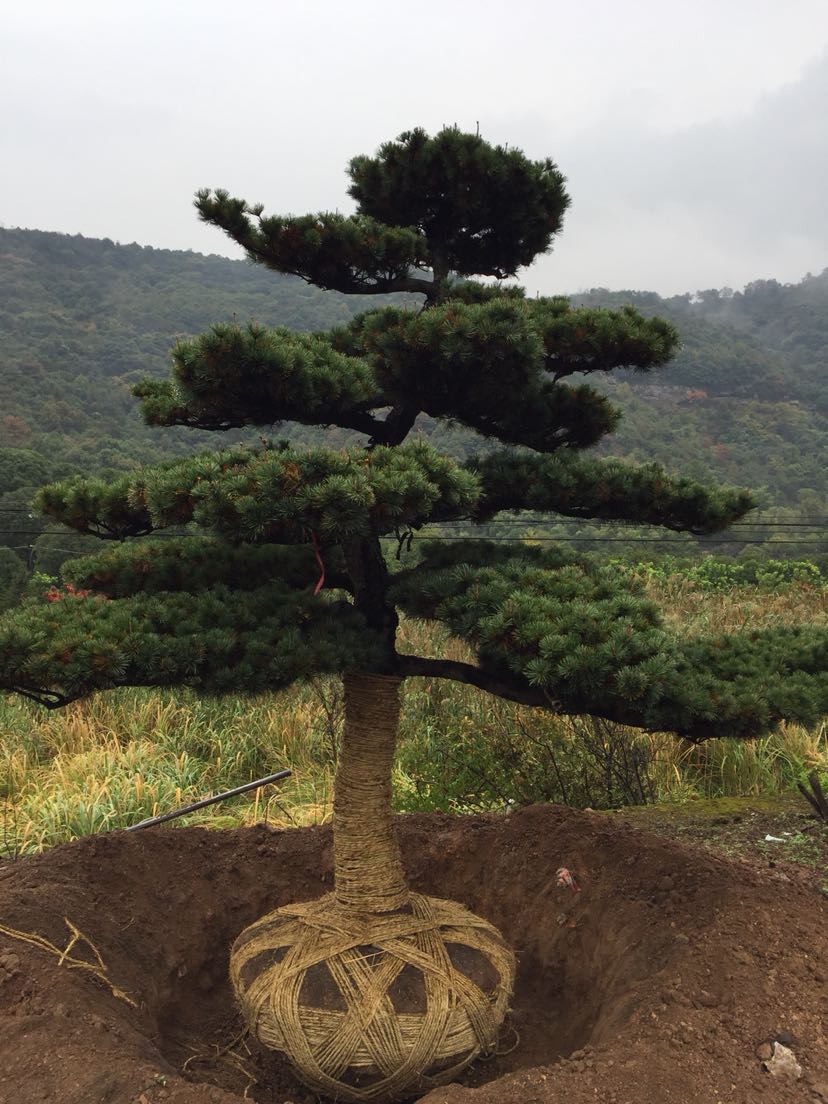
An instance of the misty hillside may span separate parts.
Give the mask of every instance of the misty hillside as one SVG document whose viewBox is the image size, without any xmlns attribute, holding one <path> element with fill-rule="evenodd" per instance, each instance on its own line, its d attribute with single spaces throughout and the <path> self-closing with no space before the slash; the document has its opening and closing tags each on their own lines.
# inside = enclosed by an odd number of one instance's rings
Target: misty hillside
<svg viewBox="0 0 828 1104">
<path fill-rule="evenodd" d="M 682 349 L 669 367 L 650 377 L 617 372 L 604 386 L 626 413 L 618 432 L 602 447 L 617 454 L 657 460 L 700 477 L 739 483 L 763 491 L 764 503 L 800 508 L 805 514 L 826 514 L 824 503 L 828 485 L 825 467 L 828 456 L 828 268 L 819 276 L 808 276 L 796 284 L 783 285 L 773 280 L 755 281 L 738 293 L 725 288 L 663 299 L 654 293 L 600 289 L 572 297 L 576 302 L 614 306 L 631 303 L 644 314 L 658 314 L 671 320 L 681 333 Z"/>
<path fill-rule="evenodd" d="M 142 426 L 128 388 L 139 376 L 166 373 L 169 348 L 178 337 L 203 331 L 213 322 L 235 318 L 306 329 L 326 328 L 377 302 L 323 291 L 240 261 L 38 231 L 1 229 L 0 240 L 0 450 L 22 449 L 39 475 L 121 468 L 217 443 L 214 435 L 183 430 L 152 430 Z M 761 280 L 734 294 L 726 290 L 663 299 L 653 293 L 597 290 L 574 297 L 581 302 L 612 305 L 631 302 L 643 312 L 663 315 L 677 323 L 684 347 L 672 365 L 653 375 L 618 374 L 602 384 L 626 412 L 620 430 L 602 449 L 640 459 L 656 458 L 672 469 L 764 489 L 765 502 L 820 513 L 828 485 L 828 372 L 828 270 L 792 286 Z M 425 432 L 437 429 L 440 445 L 458 453 L 471 443 L 469 435 L 425 423 Z M 298 427 L 293 436 L 319 436 Z"/>
</svg>

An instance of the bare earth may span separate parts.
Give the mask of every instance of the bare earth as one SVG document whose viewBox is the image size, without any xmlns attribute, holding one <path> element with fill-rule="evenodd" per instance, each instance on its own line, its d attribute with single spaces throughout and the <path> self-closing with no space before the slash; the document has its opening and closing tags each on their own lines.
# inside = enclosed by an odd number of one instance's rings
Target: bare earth
<svg viewBox="0 0 828 1104">
<path fill-rule="evenodd" d="M 709 849 L 710 825 L 694 833 L 693 823 L 657 818 L 612 816 L 541 805 L 499 817 L 405 816 L 398 823 L 411 881 L 418 891 L 457 899 L 499 926 L 520 957 L 518 985 L 499 1056 L 478 1063 L 459 1084 L 422 1097 L 431 1104 L 585 1104 L 802 1102 L 828 1104 L 828 901 L 818 860 L 828 830 L 804 815 L 805 804 L 782 830 L 778 816 L 725 811 L 713 843 L 729 855 Z M 106 970 L 104 979 L 31 942 L 0 932 L 0 1103 L 5 1104 L 242 1104 L 314 1104 L 315 1100 L 274 1056 L 263 1055 L 243 1032 L 227 981 L 227 951 L 237 932 L 261 914 L 290 901 L 315 897 L 331 888 L 331 839 L 327 827 L 278 832 L 261 827 L 246 830 L 158 829 L 93 837 L 0 868 L 0 925 L 67 947 L 67 920 L 95 946 Z M 802 1077 L 774 1077 L 763 1069 L 761 1046 L 782 1037 L 802 1067 Z M 575 875 L 581 891 L 556 886 L 556 870 L 563 865 Z M 783 846 L 757 843 L 771 826 L 790 833 Z M 79 939 L 69 953 L 93 963 L 92 949 Z M 802 865 L 796 856 L 814 847 L 814 861 Z"/>
</svg>

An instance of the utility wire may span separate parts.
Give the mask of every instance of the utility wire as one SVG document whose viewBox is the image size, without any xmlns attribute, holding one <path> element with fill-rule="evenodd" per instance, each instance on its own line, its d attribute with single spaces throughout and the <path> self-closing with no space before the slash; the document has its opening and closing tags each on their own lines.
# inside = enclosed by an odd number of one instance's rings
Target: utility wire
<svg viewBox="0 0 828 1104">
<path fill-rule="evenodd" d="M 650 536 L 590 536 L 585 534 L 548 536 L 514 536 L 475 534 L 466 535 L 454 533 L 427 533 L 419 532 L 415 535 L 423 539 L 443 541 L 473 541 L 531 543 L 549 542 L 555 543 L 587 541 L 597 543 L 605 542 L 616 543 L 648 542 L 673 543 L 703 542 L 707 544 L 741 544 L 810 545 L 828 542 L 826 537 L 774 539 L 735 535 L 730 537 L 711 537 L 700 534 L 687 533 L 684 537 Z M 64 531 L 4 531 L 0 529 L 0 536 L 62 536 L 69 535 Z M 179 534 L 155 533 L 139 538 L 126 538 L 127 541 L 137 539 L 176 539 Z M 53 549 L 85 555 L 87 550 L 71 549 Z M 394 535 L 386 535 L 378 538 L 382 540 L 398 540 Z M 94 534 L 78 534 L 86 536 L 94 536 Z M 105 543 L 115 543 L 110 539 Z"/>
<path fill-rule="evenodd" d="M 68 536 L 73 534 L 84 537 L 92 537 L 112 542 L 118 538 L 99 536 L 93 533 L 74 531 L 69 527 L 59 530 L 12 530 L 4 529 L 0 525 L 0 536 L 31 536 L 35 537 L 46 536 Z M 141 539 L 167 539 L 180 538 L 182 534 L 159 531 L 155 531 L 140 537 L 127 537 L 126 540 Z"/>
<path fill-rule="evenodd" d="M 502 518 L 495 522 L 484 522 L 483 525 L 516 525 L 536 523 L 549 523 L 551 516 L 554 524 L 609 524 L 641 527 L 644 523 L 623 519 L 605 519 L 590 517 L 581 517 L 559 514 L 551 510 L 549 514 Z M 815 517 L 810 515 L 800 516 L 793 520 L 787 518 L 777 519 L 757 514 L 754 520 L 733 522 L 730 528 L 766 526 L 783 527 L 828 527 L 828 516 Z M 10 514 L 19 516 L 26 512 L 25 508 L 0 508 L 0 514 Z M 440 523 L 447 525 L 472 523 L 459 520 Z M 28 514 L 29 518 L 33 520 L 40 515 Z"/>
<path fill-rule="evenodd" d="M 658 528 L 654 523 L 619 522 L 614 520 L 586 519 L 574 519 L 569 522 L 551 522 L 553 526 L 564 525 L 582 525 L 587 523 L 619 529 L 624 528 L 637 529 Z M 0 536 L 68 536 L 74 532 L 69 528 L 58 530 L 32 530 L 4 529 L 0 525 Z M 814 533 L 828 531 L 828 525 L 820 526 L 788 524 L 790 525 L 772 525 L 730 526 L 725 530 L 718 531 L 730 533 L 740 527 L 751 530 L 766 528 L 784 528 L 799 529 Z M 470 522 L 445 522 L 439 524 L 441 528 L 450 529 L 459 526 L 472 528 L 479 533 L 481 529 L 500 528 L 504 523 L 487 523 L 476 525 Z M 174 539 L 184 535 L 160 530 L 156 530 L 138 537 L 125 537 L 126 540 L 143 539 Z M 112 540 L 112 537 L 101 537 L 93 533 L 74 531 L 78 536 Z M 466 539 L 521 539 L 519 538 L 498 538 L 481 533 L 479 537 L 471 535 Z M 532 523 L 520 523 L 520 528 L 533 528 Z M 704 535 L 693 534 L 688 531 L 688 535 L 701 539 L 706 539 Z M 731 540 L 744 540 L 744 537 L 735 536 Z M 532 536 L 525 539 L 547 539 Z M 575 539 L 583 539 L 578 535 Z"/>
<path fill-rule="evenodd" d="M 585 536 L 534 537 L 482 536 L 471 536 L 419 533 L 422 539 L 441 541 L 476 541 L 516 543 L 575 543 L 583 541 L 594 543 L 632 543 L 636 542 L 689 544 L 696 540 L 702 540 L 707 544 L 797 545 L 802 546 L 824 543 L 828 546 L 828 538 L 808 540 L 804 539 L 785 539 L 777 540 L 736 537 L 732 538 L 708 538 L 690 534 L 687 539 L 664 537 L 645 537 L 631 536 L 627 537 Z M 397 540 L 395 536 L 381 536 L 380 540 Z"/>
<path fill-rule="evenodd" d="M 488 525 L 495 524 L 500 525 L 523 524 L 535 522 L 548 523 L 550 518 L 554 518 L 555 523 L 579 523 L 633 525 L 639 526 L 645 523 L 627 519 L 605 519 L 561 514 L 551 509 L 547 514 L 528 513 L 522 516 L 502 517 L 495 522 L 488 521 L 480 524 Z M 731 527 L 746 526 L 828 526 L 828 516 L 798 515 L 792 519 L 788 516 L 778 518 L 760 513 L 755 515 L 752 520 L 743 520 L 734 522 Z M 0 506 L 0 514 L 9 514 L 19 516 L 26 514 L 30 520 L 42 517 L 47 519 L 48 515 L 32 514 L 25 507 L 13 508 Z M 461 524 L 466 523 L 463 518 L 445 522 L 440 524 Z"/>
<path fill-rule="evenodd" d="M 560 519 L 556 517 L 554 520 L 545 519 L 541 520 L 504 519 L 504 521 L 476 523 L 460 521 L 442 522 L 440 526 L 453 527 L 461 525 L 470 526 L 474 524 L 474 528 L 490 528 L 508 526 L 530 528 L 536 525 L 603 525 L 619 528 L 647 528 L 655 525 L 655 523 L 638 522 L 612 519 L 578 518 Z M 734 523 L 727 527 L 727 531 L 738 529 L 791 528 L 812 531 L 828 530 L 828 524 L 812 524 L 797 522 L 756 522 L 754 523 Z"/>
</svg>

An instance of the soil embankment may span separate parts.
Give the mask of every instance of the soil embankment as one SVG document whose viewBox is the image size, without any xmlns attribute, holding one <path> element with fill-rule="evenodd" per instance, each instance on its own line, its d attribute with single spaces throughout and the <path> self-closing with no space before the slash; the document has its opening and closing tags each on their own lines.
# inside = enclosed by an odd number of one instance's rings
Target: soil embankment
<svg viewBox="0 0 828 1104">
<path fill-rule="evenodd" d="M 477 1063 L 461 1084 L 432 1092 L 428 1104 L 621 1104 L 647 1102 L 746 1104 L 761 1101 L 828 1102 L 828 900 L 810 886 L 649 833 L 600 815 L 541 805 L 501 817 L 406 816 L 398 822 L 411 883 L 418 891 L 457 899 L 498 926 L 516 950 L 520 962 L 517 988 L 499 1056 Z M 314 1100 L 274 1055 L 263 1055 L 243 1033 L 227 979 L 227 949 L 240 930 L 258 916 L 284 903 L 318 896 L 331 888 L 331 842 L 328 828 L 277 831 L 261 827 L 246 830 L 158 829 L 88 838 L 0 869 L 0 925 L 67 946 L 67 920 L 98 949 L 106 979 L 59 961 L 50 950 L 0 932 L 0 1103 L 5 1104 L 240 1104 L 245 1099 L 267 1104 L 310 1104 Z M 782 1035 L 803 1068 L 800 1080 L 775 1078 L 762 1069 L 761 1047 Z M 563 865 L 575 874 L 580 891 L 557 885 L 556 872 Z M 80 939 L 69 954 L 94 963 L 94 952 Z"/>
</svg>

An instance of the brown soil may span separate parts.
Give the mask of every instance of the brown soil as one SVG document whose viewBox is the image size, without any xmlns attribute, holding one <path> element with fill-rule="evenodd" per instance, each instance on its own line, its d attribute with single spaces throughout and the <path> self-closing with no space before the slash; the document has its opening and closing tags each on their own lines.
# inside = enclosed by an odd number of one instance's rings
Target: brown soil
<svg viewBox="0 0 828 1104">
<path fill-rule="evenodd" d="M 430 1093 L 428 1104 L 625 1104 L 629 1102 L 828 1102 L 828 901 L 817 886 L 745 860 L 726 858 L 600 815 L 541 805 L 501 817 L 405 816 L 398 822 L 411 882 L 418 891 L 457 899 L 498 926 L 519 954 L 519 978 L 501 1056 L 477 1064 L 460 1084 Z M 66 918 L 98 947 L 109 982 L 136 1003 L 134 1007 L 87 971 L 63 964 L 49 951 L 0 932 L 0 1100 L 5 1104 L 242 1104 L 311 1104 L 315 1101 L 274 1056 L 264 1056 L 244 1037 L 227 980 L 227 950 L 240 929 L 271 908 L 331 890 L 331 849 L 328 829 L 277 831 L 259 827 L 245 830 L 157 829 L 92 837 L 0 869 L 0 924 L 67 945 Z M 758 1047 L 783 1035 L 805 1072 L 800 1080 L 776 1078 L 763 1070 Z M 561 865 L 574 872 L 581 892 L 555 885 Z M 71 955 L 93 959 L 89 948 L 76 943 Z"/>
</svg>

